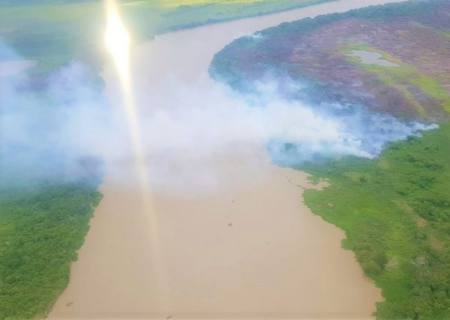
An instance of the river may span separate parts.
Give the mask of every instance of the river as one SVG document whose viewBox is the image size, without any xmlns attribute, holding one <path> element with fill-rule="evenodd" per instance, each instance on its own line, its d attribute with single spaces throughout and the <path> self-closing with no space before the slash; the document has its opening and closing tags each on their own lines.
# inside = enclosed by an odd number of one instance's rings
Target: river
<svg viewBox="0 0 450 320">
<path fill-rule="evenodd" d="M 138 179 L 133 179 L 134 169 L 125 161 L 120 168 L 121 174 L 116 174 L 117 166 L 108 168 L 101 189 L 104 197 L 96 210 L 85 242 L 79 253 L 79 260 L 72 266 L 69 286 L 59 298 L 50 314 L 49 318 L 128 318 L 189 319 L 369 318 L 375 310 L 375 303 L 381 300 L 381 293 L 363 274 L 352 252 L 341 249 L 342 232 L 313 214 L 302 202 L 303 189 L 311 186 L 305 173 L 275 166 L 268 158 L 263 145 L 247 145 L 234 151 L 213 154 L 199 164 L 194 157 L 175 156 L 166 167 L 163 184 L 158 166 L 152 179 L 159 187 L 152 188 L 150 211 L 141 204 Z M 161 35 L 133 49 L 134 83 L 141 109 L 152 108 L 157 100 L 158 108 L 170 108 L 177 90 L 211 92 L 219 85 L 208 77 L 208 68 L 214 55 L 234 39 L 283 22 L 377 4 L 392 2 L 388 0 L 343 0 L 265 16 L 205 26 Z M 104 73 L 106 91 L 112 102 L 119 100 L 116 75 L 107 67 Z M 198 167 L 208 167 L 207 172 Z M 126 183 L 120 182 L 125 175 Z"/>
</svg>

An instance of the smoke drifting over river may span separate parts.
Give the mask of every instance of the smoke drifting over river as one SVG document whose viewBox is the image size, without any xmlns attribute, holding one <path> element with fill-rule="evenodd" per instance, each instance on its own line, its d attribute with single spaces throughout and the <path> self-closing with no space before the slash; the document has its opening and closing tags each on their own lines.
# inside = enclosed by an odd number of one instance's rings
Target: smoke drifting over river
<svg viewBox="0 0 450 320">
<path fill-rule="evenodd" d="M 163 76 L 160 80 L 170 82 L 160 87 L 171 88 L 170 94 L 137 85 L 136 98 L 139 107 L 144 147 L 151 174 L 152 188 L 173 189 L 187 186 L 217 187 L 220 183 L 220 178 L 209 165 L 213 161 L 227 161 L 227 156 L 239 151 L 251 164 L 258 155 L 252 154 L 253 146 L 266 146 L 275 160 L 288 165 L 323 157 L 338 157 L 346 155 L 373 157 L 380 153 L 386 144 L 430 128 L 418 123 L 403 123 L 387 115 L 377 115 L 362 111 L 356 112 L 342 106 L 336 106 L 333 112 L 324 112 L 322 108 L 297 101 L 289 101 L 279 96 L 275 80 L 265 83 L 253 96 L 244 96 L 206 78 L 192 83 L 188 86 L 169 76 Z M 126 177 L 120 174 L 132 157 L 125 120 L 120 107 L 120 100 L 107 101 L 96 78 L 85 65 L 74 63 L 62 68 L 51 76 L 43 89 L 36 90 L 30 81 L 25 67 L 12 70 L 12 66 L 26 63 L 2 45 L 0 56 L 0 117 L 1 157 L 0 164 L 1 176 L 9 173 L 13 176 L 19 174 L 33 180 L 40 178 L 53 179 L 75 179 L 84 174 L 83 166 L 85 159 L 98 158 L 106 164 L 109 171 L 117 174 L 117 183 L 126 184 Z"/>
</svg>

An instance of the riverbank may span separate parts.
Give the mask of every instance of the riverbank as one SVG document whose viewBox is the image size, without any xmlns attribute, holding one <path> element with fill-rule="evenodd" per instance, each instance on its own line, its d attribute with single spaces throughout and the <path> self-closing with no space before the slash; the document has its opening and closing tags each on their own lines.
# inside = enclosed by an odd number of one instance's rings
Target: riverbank
<svg viewBox="0 0 450 320">
<path fill-rule="evenodd" d="M 445 122 L 439 129 L 424 133 L 423 137 L 410 139 L 390 145 L 377 160 L 354 159 L 345 159 L 322 166 L 312 166 L 307 169 L 319 177 L 328 179 L 331 187 L 319 192 L 308 190 L 305 194 L 305 202 L 314 212 L 345 231 L 348 238 L 345 242 L 345 247 L 354 251 L 365 272 L 382 288 L 385 301 L 377 306 L 377 317 L 384 319 L 416 318 L 423 319 L 449 319 L 448 281 L 450 272 L 449 246 L 450 240 L 449 197 L 450 153 L 447 141 L 450 137 L 450 124 Z"/>
</svg>

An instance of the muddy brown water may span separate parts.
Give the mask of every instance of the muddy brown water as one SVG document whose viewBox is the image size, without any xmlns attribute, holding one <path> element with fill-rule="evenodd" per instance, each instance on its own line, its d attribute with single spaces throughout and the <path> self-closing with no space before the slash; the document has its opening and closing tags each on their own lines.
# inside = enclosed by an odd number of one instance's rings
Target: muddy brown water
<svg viewBox="0 0 450 320">
<path fill-rule="evenodd" d="M 72 265 L 70 282 L 67 288 L 59 298 L 49 316 L 53 319 L 74 318 L 239 319 L 369 318 L 375 310 L 375 303 L 381 300 L 380 292 L 363 274 L 352 252 L 341 249 L 342 232 L 313 214 L 302 202 L 303 188 L 311 187 L 305 173 L 275 166 L 268 158 L 262 145 L 247 146 L 245 155 L 240 152 L 213 156 L 207 164 L 217 173 L 218 186 L 205 192 L 183 194 L 162 189 L 154 190 L 150 196 L 151 207 L 143 207 L 131 162 L 123 166 L 128 178 L 123 185 L 113 172 L 109 171 L 101 188 L 104 197 L 96 210 L 85 242 L 79 253 L 79 260 Z M 136 89 L 150 87 L 164 97 L 177 88 L 169 87 L 170 81 L 162 81 L 163 77 L 174 78 L 186 88 L 197 82 L 204 82 L 205 88 L 216 86 L 208 77 L 207 71 L 213 55 L 234 39 L 283 22 L 377 4 L 392 2 L 385 0 L 343 0 L 277 14 L 196 28 L 162 35 L 134 49 L 135 81 Z M 105 70 L 107 92 L 113 100 L 117 100 L 117 82 L 113 72 Z M 187 159 L 179 159 L 179 166 L 196 166 Z M 173 173 L 177 174 L 176 164 Z"/>
</svg>

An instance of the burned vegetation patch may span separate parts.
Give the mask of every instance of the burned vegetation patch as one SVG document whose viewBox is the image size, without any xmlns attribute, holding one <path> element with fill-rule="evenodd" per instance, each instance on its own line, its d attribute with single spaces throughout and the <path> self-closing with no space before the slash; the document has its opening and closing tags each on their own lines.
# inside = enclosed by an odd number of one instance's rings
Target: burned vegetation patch
<svg viewBox="0 0 450 320">
<path fill-rule="evenodd" d="M 420 120 L 430 122 L 449 120 L 450 104 L 450 2 L 440 0 L 431 0 L 373 7 L 352 11 L 348 13 L 323 16 L 284 24 L 261 32 L 256 36 L 238 39 L 216 55 L 210 70 L 214 77 L 225 81 L 234 87 L 243 90 L 251 89 L 251 84 L 270 75 L 280 75 L 302 83 L 308 90 L 308 99 L 318 103 L 338 103 L 360 107 L 376 112 L 387 113 L 406 120 Z"/>
</svg>

